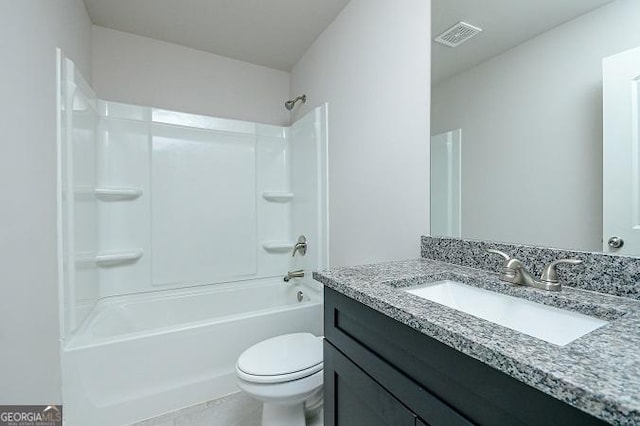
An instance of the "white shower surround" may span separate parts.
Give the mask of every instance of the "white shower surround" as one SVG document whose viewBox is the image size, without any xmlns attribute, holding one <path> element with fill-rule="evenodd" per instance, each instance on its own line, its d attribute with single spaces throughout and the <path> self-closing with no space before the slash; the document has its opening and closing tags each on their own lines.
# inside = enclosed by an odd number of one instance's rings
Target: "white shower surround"
<svg viewBox="0 0 640 426">
<path fill-rule="evenodd" d="M 322 299 L 309 274 L 297 284 L 286 286 L 281 277 L 292 269 L 310 270 L 327 267 L 327 106 L 321 106 L 287 128 L 103 101 L 99 100 L 70 61 L 60 58 L 59 156 L 60 314 L 62 341 L 63 393 L 66 425 L 129 423 L 189 405 L 216 398 L 236 390 L 233 370 L 236 357 L 245 349 L 263 339 L 290 332 L 322 333 Z M 291 248 L 299 234 L 305 234 L 311 246 L 306 256 L 291 258 Z M 302 303 L 296 300 L 299 289 L 306 295 Z"/>
</svg>

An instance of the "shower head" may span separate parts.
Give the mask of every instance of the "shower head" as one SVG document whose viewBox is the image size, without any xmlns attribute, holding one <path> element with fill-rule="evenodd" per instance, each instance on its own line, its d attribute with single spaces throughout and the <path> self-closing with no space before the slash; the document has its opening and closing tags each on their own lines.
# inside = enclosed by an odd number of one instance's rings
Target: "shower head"
<svg viewBox="0 0 640 426">
<path fill-rule="evenodd" d="M 286 101 L 284 105 L 286 109 L 290 111 L 294 108 L 295 104 L 299 101 L 302 101 L 302 103 L 306 103 L 306 98 L 307 98 L 305 94 L 299 96 L 294 99 Z"/>
</svg>

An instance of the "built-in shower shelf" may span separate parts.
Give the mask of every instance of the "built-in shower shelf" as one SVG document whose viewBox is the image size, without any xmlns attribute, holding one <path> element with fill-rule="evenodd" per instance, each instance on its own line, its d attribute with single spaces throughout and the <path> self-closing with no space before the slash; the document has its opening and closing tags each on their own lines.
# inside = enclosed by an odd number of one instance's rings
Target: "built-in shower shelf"
<svg viewBox="0 0 640 426">
<path fill-rule="evenodd" d="M 95 261 L 98 266 L 111 266 L 116 265 L 122 263 L 129 263 L 134 262 L 141 258 L 143 254 L 143 249 L 129 249 L 127 250 L 112 250 L 100 252 L 95 256 Z"/>
<path fill-rule="evenodd" d="M 141 196 L 144 191 L 140 188 L 96 188 L 94 192 L 97 198 L 106 201 L 110 201 L 131 199 L 135 199 Z"/>
<path fill-rule="evenodd" d="M 98 266 L 114 266 L 123 263 L 129 263 L 137 261 L 143 254 L 143 249 L 128 249 L 126 250 L 107 250 L 96 253 L 94 252 L 80 252 L 76 254 L 76 266 L 82 268 Z"/>
<path fill-rule="evenodd" d="M 262 193 L 262 197 L 266 200 L 272 202 L 287 202 L 292 200 L 294 196 L 293 192 L 273 191 L 266 191 Z"/>
<path fill-rule="evenodd" d="M 262 243 L 263 248 L 268 252 L 287 252 L 292 250 L 296 242 L 290 241 L 266 241 Z"/>
</svg>

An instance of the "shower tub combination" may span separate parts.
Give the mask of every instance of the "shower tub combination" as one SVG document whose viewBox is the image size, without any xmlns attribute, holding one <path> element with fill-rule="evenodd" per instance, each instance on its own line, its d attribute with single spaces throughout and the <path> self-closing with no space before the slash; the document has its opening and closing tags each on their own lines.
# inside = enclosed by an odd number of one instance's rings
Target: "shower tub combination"
<svg viewBox="0 0 640 426">
<path fill-rule="evenodd" d="M 308 272 L 327 266 L 327 182 L 326 105 L 316 108 L 288 128 L 198 115 L 99 100 L 71 62 L 59 56 L 58 214 L 62 383 L 65 423 L 70 426 L 109 426 L 127 424 L 236 392 L 235 363 L 242 352 L 259 341 L 286 333 L 303 332 L 322 335 L 322 294 Z M 309 242 L 309 251 L 291 257 L 296 240 L 303 234 Z M 306 270 L 306 276 L 284 283 L 283 277 L 292 270 Z"/>
<path fill-rule="evenodd" d="M 65 375 L 69 381 L 67 387 L 74 390 L 74 395 L 64 395 L 65 399 L 71 398 L 75 407 L 67 417 L 68 425 L 125 424 L 200 402 L 214 399 L 236 391 L 235 362 L 242 351 L 262 340 L 284 333 L 309 332 L 315 335 L 322 335 L 322 290 L 311 281 L 296 285 L 284 284 L 281 277 L 251 282 L 216 286 L 211 289 L 195 288 L 149 294 L 118 296 L 100 301 L 65 348 Z M 303 292 L 299 302 L 298 292 Z"/>
</svg>

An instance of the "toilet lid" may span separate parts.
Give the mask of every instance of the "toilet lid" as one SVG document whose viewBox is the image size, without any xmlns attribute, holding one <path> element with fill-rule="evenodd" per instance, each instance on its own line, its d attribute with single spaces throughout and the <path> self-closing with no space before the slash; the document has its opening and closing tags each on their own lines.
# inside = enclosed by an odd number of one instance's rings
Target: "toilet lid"
<svg viewBox="0 0 640 426">
<path fill-rule="evenodd" d="M 251 347 L 241 354 L 237 363 L 237 368 L 244 373 L 254 376 L 279 376 L 308 370 L 322 363 L 323 359 L 322 344 L 322 338 L 308 333 L 295 333 L 279 336 L 265 340 Z"/>
<path fill-rule="evenodd" d="M 239 379 L 256 384 L 278 384 L 295 381 L 309 377 L 318 375 L 322 376 L 323 372 L 323 362 L 310 368 L 291 373 L 280 375 L 253 375 L 245 373 L 236 366 L 236 373 Z"/>
</svg>

